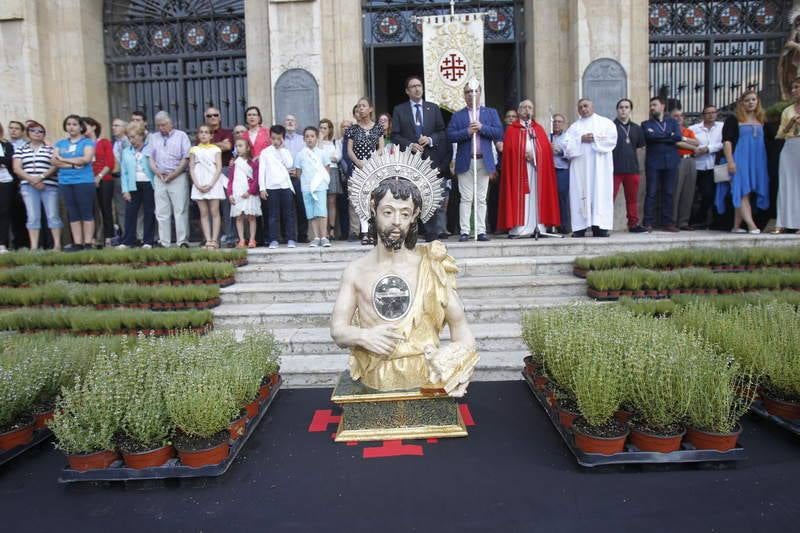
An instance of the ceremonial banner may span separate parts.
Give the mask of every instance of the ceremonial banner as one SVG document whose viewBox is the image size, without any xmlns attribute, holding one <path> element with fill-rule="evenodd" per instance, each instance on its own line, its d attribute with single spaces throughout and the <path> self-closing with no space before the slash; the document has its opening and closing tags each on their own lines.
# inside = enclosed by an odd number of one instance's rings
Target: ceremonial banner
<svg viewBox="0 0 800 533">
<path fill-rule="evenodd" d="M 453 112 L 464 107 L 463 87 L 474 77 L 483 85 L 483 45 L 484 25 L 482 12 L 453 15 L 442 15 L 422 17 L 424 70 L 425 86 L 425 99 Z"/>
</svg>

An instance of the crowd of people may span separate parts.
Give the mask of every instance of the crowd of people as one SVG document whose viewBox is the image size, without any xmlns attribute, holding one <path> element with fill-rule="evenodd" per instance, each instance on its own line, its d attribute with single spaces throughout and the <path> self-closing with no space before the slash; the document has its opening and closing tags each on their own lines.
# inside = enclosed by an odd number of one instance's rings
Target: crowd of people
<svg viewBox="0 0 800 533">
<path fill-rule="evenodd" d="M 169 114 L 161 110 L 154 117 L 155 131 L 149 131 L 145 113 L 136 111 L 127 120 L 114 118 L 109 138 L 103 136 L 103 126 L 92 117 L 69 115 L 62 122 L 64 138 L 48 145 L 46 127 L 34 120 L 9 122 L 5 132 L 0 123 L 0 253 L 13 248 L 49 248 L 71 250 L 107 246 L 128 247 L 189 246 L 191 200 L 196 205 L 205 248 L 298 245 L 329 247 L 334 240 L 357 240 L 370 245 L 369 220 L 359 220 L 347 199 L 348 179 L 377 152 L 409 149 L 419 152 L 447 178 L 446 196 L 440 209 L 419 232 L 428 240 L 447 238 L 451 228 L 460 240 L 488 241 L 492 232 L 518 238 L 560 234 L 607 237 L 613 226 L 614 197 L 624 189 L 628 230 L 633 233 L 690 231 L 708 227 L 740 233 L 761 233 L 770 217 L 776 218 L 775 233 L 800 229 L 800 77 L 791 84 L 792 102 L 783 110 L 779 123 L 767 123 L 757 92 L 745 91 L 724 123 L 719 121 L 717 107 L 706 105 L 700 122 L 687 127 L 682 110 L 655 96 L 649 103 L 650 118 L 639 125 L 630 121 L 635 103 L 626 98 L 618 101 L 614 120 L 598 115 L 589 99 L 577 101 L 578 118 L 570 125 L 565 113 L 552 115 L 548 131 L 534 119 L 534 104 L 527 99 L 501 117 L 495 109 L 481 105 L 481 88 L 464 88 L 464 108 L 454 113 L 446 125 L 441 108 L 425 100 L 422 77 L 410 76 L 404 84 L 408 100 L 377 116 L 370 100 L 362 97 L 337 128 L 327 117 L 299 131 L 295 115 L 287 115 L 281 124 L 265 126 L 258 106 L 246 109 L 243 124 L 224 128 L 218 108 L 209 107 L 193 139 L 175 127 Z M 639 190 L 642 160 L 645 180 L 643 219 L 639 221 Z"/>
</svg>

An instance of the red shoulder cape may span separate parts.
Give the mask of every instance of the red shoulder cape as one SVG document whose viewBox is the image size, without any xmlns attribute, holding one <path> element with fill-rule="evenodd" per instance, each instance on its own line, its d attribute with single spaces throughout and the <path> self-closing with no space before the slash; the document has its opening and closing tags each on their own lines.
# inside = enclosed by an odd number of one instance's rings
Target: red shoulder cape
<svg viewBox="0 0 800 533">
<path fill-rule="evenodd" d="M 503 231 L 525 224 L 525 195 L 529 193 L 527 163 L 525 159 L 526 132 L 520 121 L 516 121 L 507 128 L 503 143 L 497 228 Z M 551 145 L 544 129 L 534 121 L 533 126 L 535 134 L 535 148 L 537 167 L 537 176 L 539 223 L 547 226 L 560 224 L 557 184 Z"/>
</svg>

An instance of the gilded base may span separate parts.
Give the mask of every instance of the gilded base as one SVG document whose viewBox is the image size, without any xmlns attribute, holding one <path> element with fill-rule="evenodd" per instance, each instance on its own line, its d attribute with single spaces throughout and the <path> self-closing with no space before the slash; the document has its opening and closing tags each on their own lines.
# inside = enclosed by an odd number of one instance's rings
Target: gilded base
<svg viewBox="0 0 800 533">
<path fill-rule="evenodd" d="M 404 391 L 377 391 L 351 379 L 349 373 L 343 372 L 332 396 L 332 401 L 341 406 L 343 413 L 335 439 L 337 442 L 460 437 L 467 436 L 467 430 L 460 413 L 457 402 L 452 398 L 440 392 L 424 393 L 417 389 Z"/>
</svg>

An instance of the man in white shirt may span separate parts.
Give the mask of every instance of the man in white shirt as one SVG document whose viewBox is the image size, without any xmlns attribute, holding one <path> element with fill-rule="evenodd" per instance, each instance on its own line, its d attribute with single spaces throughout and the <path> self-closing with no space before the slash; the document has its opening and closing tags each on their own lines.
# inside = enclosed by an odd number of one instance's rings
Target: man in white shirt
<svg viewBox="0 0 800 533">
<path fill-rule="evenodd" d="M 270 249 L 278 248 L 278 229 L 282 227 L 287 240 L 288 248 L 295 248 L 297 230 L 295 214 L 295 190 L 288 170 L 293 167 L 293 159 L 288 149 L 283 146 L 286 129 L 279 125 L 275 125 L 270 128 L 271 145 L 262 151 L 259 157 L 259 173 L 258 177 L 260 197 L 268 202 L 268 210 L 267 239 Z"/>
<path fill-rule="evenodd" d="M 295 196 L 295 210 L 296 216 L 298 241 L 302 243 L 308 243 L 308 222 L 305 209 L 300 192 L 300 181 L 297 167 L 292 166 L 289 171 L 293 186 L 297 193 Z M 288 150 L 292 158 L 293 166 L 299 153 L 305 146 L 302 134 L 297 131 L 298 123 L 295 115 L 289 114 L 284 119 L 284 126 L 286 133 L 283 146 Z M 283 236 L 288 240 L 288 234 Z"/>
<path fill-rule="evenodd" d="M 696 196 L 700 198 L 699 202 L 696 201 L 696 208 L 693 212 L 690 221 L 691 225 L 696 229 L 704 229 L 708 226 L 709 211 L 713 204 L 716 187 L 714 181 L 714 168 L 717 154 L 721 152 L 723 147 L 722 138 L 723 123 L 717 120 L 717 108 L 712 105 L 705 105 L 702 115 L 703 122 L 693 125 L 689 128 L 694 132 L 699 145 L 695 152 L 695 158 L 697 171 L 696 186 Z"/>
</svg>

